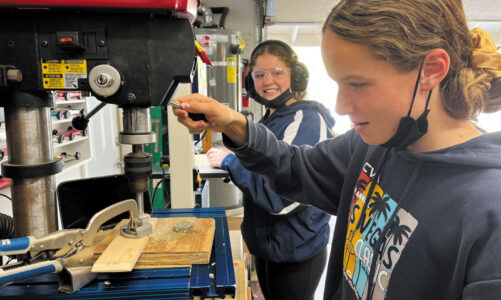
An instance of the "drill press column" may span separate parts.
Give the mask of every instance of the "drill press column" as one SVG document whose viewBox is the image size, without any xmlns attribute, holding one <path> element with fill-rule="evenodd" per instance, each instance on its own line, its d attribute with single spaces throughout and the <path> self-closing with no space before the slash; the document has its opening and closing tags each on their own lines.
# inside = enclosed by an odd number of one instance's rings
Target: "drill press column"
<svg viewBox="0 0 501 300">
<path fill-rule="evenodd" d="M 37 108 L 21 107 L 6 107 L 6 129 L 8 153 L 8 164 L 15 166 L 26 166 L 39 165 L 53 161 L 54 154 L 53 150 L 50 123 L 50 108 L 46 107 Z M 42 176 L 30 178 L 24 178 L 22 174 L 18 178 L 13 178 L 11 187 L 13 212 L 16 236 L 40 236 L 56 230 L 55 187 L 54 176 Z"/>
</svg>

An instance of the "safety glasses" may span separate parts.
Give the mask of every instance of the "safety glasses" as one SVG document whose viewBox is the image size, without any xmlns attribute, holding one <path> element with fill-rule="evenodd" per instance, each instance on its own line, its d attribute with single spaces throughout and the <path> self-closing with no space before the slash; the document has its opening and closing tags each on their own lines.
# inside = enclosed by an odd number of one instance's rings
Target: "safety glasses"
<svg viewBox="0 0 501 300">
<path fill-rule="evenodd" d="M 278 67 L 276 68 L 265 70 L 256 70 L 252 71 L 252 76 L 253 80 L 257 82 L 260 81 L 264 81 L 268 75 L 271 79 L 279 79 L 285 76 L 287 72 L 290 72 L 290 68 L 284 68 Z"/>
</svg>

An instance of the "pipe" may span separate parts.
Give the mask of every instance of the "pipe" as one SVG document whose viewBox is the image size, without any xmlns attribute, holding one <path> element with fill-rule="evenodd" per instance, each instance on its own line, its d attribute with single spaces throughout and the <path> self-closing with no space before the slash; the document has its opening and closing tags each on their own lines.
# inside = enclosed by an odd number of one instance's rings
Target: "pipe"
<svg viewBox="0 0 501 300">
<path fill-rule="evenodd" d="M 51 162 L 54 156 L 51 131 L 50 112 L 50 107 L 35 108 L 25 107 L 5 107 L 7 146 L 9 151 L 8 160 L 9 164 L 26 165 L 36 165 Z M 41 236 L 56 230 L 55 183 L 54 176 L 45 176 L 32 178 L 13 178 L 11 186 L 12 202 L 16 236 Z"/>
</svg>

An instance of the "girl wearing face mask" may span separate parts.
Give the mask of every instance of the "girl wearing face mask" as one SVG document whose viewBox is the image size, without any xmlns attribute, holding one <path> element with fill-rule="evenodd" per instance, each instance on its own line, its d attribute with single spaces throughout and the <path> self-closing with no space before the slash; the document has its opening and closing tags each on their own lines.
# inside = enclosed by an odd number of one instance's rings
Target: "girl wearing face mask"
<svg viewBox="0 0 501 300">
<path fill-rule="evenodd" d="M 193 122 L 184 111 L 176 110 L 179 120 L 194 132 L 207 128 L 214 128 L 225 133 L 227 146 L 234 150 L 243 167 L 263 175 L 278 194 L 289 199 L 312 205 L 337 216 L 326 282 L 325 299 L 380 299 L 405 300 L 499 299 L 501 292 L 501 203 L 501 132 L 483 134 L 471 123 L 480 112 L 494 112 L 501 109 L 501 55 L 491 37 L 481 29 L 468 29 L 461 0 L 342 0 L 333 9 L 323 25 L 322 54 L 327 73 L 339 86 L 335 111 L 351 117 L 353 129 L 345 134 L 310 147 L 298 147 L 280 142 L 264 128 L 249 121 L 239 113 L 219 109 L 220 105 L 214 100 L 195 95 L 178 99 L 186 110 L 205 113 L 209 122 Z"/>
<path fill-rule="evenodd" d="M 262 292 L 267 300 L 296 299 L 301 300 L 312 299 L 326 263 L 327 254 L 326 247 L 329 236 L 329 215 L 314 207 L 302 205 L 279 196 L 272 190 L 263 177 L 246 170 L 230 150 L 213 148 L 206 153 L 211 166 L 227 170 L 236 186 L 240 188 L 244 196 L 244 216 L 241 228 L 243 238 L 254 257 L 258 278 Z M 259 123 L 264 125 L 279 139 L 291 144 L 300 145 L 312 145 L 332 137 L 330 130 L 334 124 L 334 120 L 326 108 L 316 101 L 304 101 L 308 75 L 306 67 L 297 61 L 296 55 L 288 45 L 280 41 L 265 41 L 256 47 L 251 56 L 250 65 L 250 73 L 246 79 L 248 94 L 255 100 L 267 108 L 266 113 Z"/>
</svg>

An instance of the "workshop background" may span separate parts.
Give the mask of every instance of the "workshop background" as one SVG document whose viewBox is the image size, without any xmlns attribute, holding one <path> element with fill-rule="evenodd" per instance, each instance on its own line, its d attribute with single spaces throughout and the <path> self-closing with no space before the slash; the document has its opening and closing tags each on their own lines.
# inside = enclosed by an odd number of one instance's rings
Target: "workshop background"
<svg viewBox="0 0 501 300">
<path fill-rule="evenodd" d="M 338 1 L 326 0 L 202 0 L 202 4 L 208 7 L 228 7 L 224 22 L 224 29 L 236 32 L 245 44 L 243 51 L 236 56 L 236 72 L 241 76 L 245 68 L 244 60 L 249 58 L 251 51 L 261 40 L 276 39 L 289 43 L 297 53 L 300 60 L 308 66 L 310 74 L 308 91 L 309 98 L 322 102 L 331 112 L 337 121 L 334 130 L 337 134 L 345 133 L 350 127 L 349 117 L 336 115 L 334 111 L 338 86 L 327 75 L 322 62 L 320 52 L 321 32 L 322 24 L 330 9 Z M 61 156 L 64 152 L 69 158 L 78 152 L 82 156 L 68 162 L 62 172 L 56 175 L 56 184 L 71 180 L 119 174 L 123 173 L 124 167 L 123 156 L 131 151 L 132 146 L 118 143 L 119 132 L 123 129 L 122 110 L 115 105 L 107 105 L 91 118 L 87 133 L 78 132 L 70 137 L 71 132 L 67 133 L 61 143 L 58 139 L 62 132 L 70 131 L 71 118 L 83 111 L 89 112 L 101 103 L 97 99 L 84 93 L 54 95 L 57 99 L 51 120 L 52 128 L 58 130 L 54 135 L 54 153 Z M 171 178 L 170 186 L 159 184 L 162 179 L 153 179 L 150 185 L 150 195 L 157 185 L 159 187 L 153 200 L 153 208 L 211 207 L 220 205 L 211 202 L 210 198 L 225 197 L 223 205 L 227 210 L 227 215 L 231 217 L 230 228 L 237 244 L 242 242 L 238 235 L 239 219 L 242 215 L 240 195 L 235 187 L 228 188 L 228 183 L 217 179 L 207 179 L 202 181 L 210 184 L 210 191 L 199 189 L 192 193 L 192 181 L 186 179 L 192 176 L 191 169 L 176 171 L 187 162 L 194 166 L 205 164 L 203 156 L 192 156 L 198 151 L 203 151 L 202 143 L 187 137 L 185 129 L 172 122 L 162 108 L 151 108 L 152 129 L 156 135 L 156 142 L 145 149 L 153 155 L 153 163 L 159 165 L 168 153 L 170 158 Z M 479 27 L 487 31 L 494 39 L 497 45 L 501 45 L 501 6 L 498 0 L 463 0 L 470 27 Z M 247 103 L 242 91 L 241 82 L 235 82 L 237 98 L 235 103 L 228 103 L 258 121 L 264 112 L 262 106 L 252 102 Z M 479 126 L 489 132 L 501 130 L 501 112 L 490 114 L 481 114 L 477 121 Z M 0 213 L 12 215 L 11 201 L 6 196 L 10 196 L 10 187 L 3 177 L 0 182 Z M 2 160 L 6 162 L 8 155 L 6 147 L 5 119 L 3 109 L 0 110 L 0 148 L 6 153 Z M 202 82 L 212 75 L 205 73 L 209 70 L 198 69 L 196 91 L 207 92 L 207 83 Z M 190 93 L 195 90 L 190 84 L 181 84 L 177 95 Z M 245 246 L 241 245 L 234 254 L 248 261 L 249 257 L 245 253 Z M 314 299 L 322 299 L 325 278 L 322 278 Z M 221 13 L 214 13 L 215 24 L 220 23 Z M 215 133 L 212 138 L 215 145 L 221 140 Z M 331 217 L 331 228 L 335 227 L 335 217 Z M 180 172 L 179 181 L 175 181 L 176 172 Z M 166 194 L 173 200 L 166 200 Z M 253 298 L 259 298 L 257 291 Z M 249 268 L 253 267 L 247 262 Z"/>
</svg>

